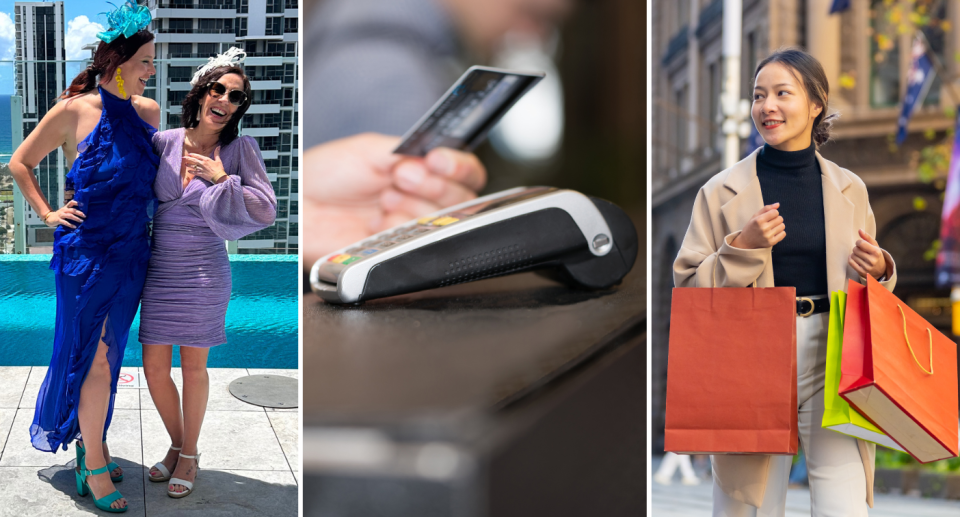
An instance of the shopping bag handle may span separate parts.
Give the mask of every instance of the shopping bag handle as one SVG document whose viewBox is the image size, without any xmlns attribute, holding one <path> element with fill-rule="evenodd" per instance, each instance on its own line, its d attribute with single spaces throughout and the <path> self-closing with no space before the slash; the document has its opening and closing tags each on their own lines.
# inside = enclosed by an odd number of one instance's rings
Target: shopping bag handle
<svg viewBox="0 0 960 517">
<path fill-rule="evenodd" d="M 713 265 L 712 272 L 713 282 L 712 287 L 715 288 L 717 287 L 716 276 L 716 268 L 719 261 L 719 252 L 718 250 L 717 255 Z M 757 287 L 756 278 L 752 284 L 753 289 Z"/>
<path fill-rule="evenodd" d="M 898 304 L 898 309 L 899 309 L 903 320 L 905 341 L 916 363 L 925 374 L 933 375 L 932 338 L 932 334 L 929 328 L 926 328 L 928 334 L 930 355 L 930 370 L 928 371 L 921 365 L 917 358 L 909 341 L 907 333 L 906 320 L 902 307 Z"/>
</svg>

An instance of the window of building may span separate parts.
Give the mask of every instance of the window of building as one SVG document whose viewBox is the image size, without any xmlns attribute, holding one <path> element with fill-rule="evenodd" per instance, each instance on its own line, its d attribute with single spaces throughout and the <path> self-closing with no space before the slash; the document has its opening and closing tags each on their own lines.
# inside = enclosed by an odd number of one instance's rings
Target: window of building
<svg viewBox="0 0 960 517">
<path fill-rule="evenodd" d="M 717 148 L 718 144 L 720 127 L 718 120 L 720 113 L 721 79 L 722 76 L 721 71 L 722 67 L 720 61 L 715 61 L 709 65 L 708 69 L 709 91 L 706 109 L 707 125 L 707 146 L 711 148 Z"/>
<path fill-rule="evenodd" d="M 237 23 L 235 26 L 235 33 L 236 37 L 243 37 L 247 36 L 248 32 L 247 23 L 247 18 L 243 17 L 237 19 Z M 245 10 L 241 12 L 246 12 Z"/>
<path fill-rule="evenodd" d="M 879 108 L 896 106 L 899 102 L 900 90 L 900 45 L 897 37 L 892 38 L 892 47 L 885 50 L 880 48 L 875 34 L 870 34 L 870 59 L 871 67 L 870 90 L 870 102 L 872 107 Z M 871 0 L 871 8 L 875 11 L 879 12 L 885 9 L 883 5 L 886 0 Z M 876 33 L 877 27 L 877 20 L 874 16 L 871 20 L 871 32 Z"/>
<path fill-rule="evenodd" d="M 283 0 L 266 0 L 266 13 L 271 14 L 282 13 L 284 9 L 284 5 Z"/>
<path fill-rule="evenodd" d="M 284 5 L 285 9 L 297 9 L 299 8 L 298 1 L 299 0 L 285 0 Z"/>
<path fill-rule="evenodd" d="M 283 17 L 266 17 L 266 22 L 265 35 L 283 35 Z"/>
<path fill-rule="evenodd" d="M 197 43 L 197 51 L 198 57 L 210 57 L 218 55 L 218 44 L 214 43 Z"/>
<path fill-rule="evenodd" d="M 191 57 L 192 53 L 192 43 L 168 43 L 168 57 L 172 58 Z"/>
<path fill-rule="evenodd" d="M 298 33 L 298 18 L 284 18 L 284 33 Z"/>
<path fill-rule="evenodd" d="M 185 99 L 188 91 L 182 91 L 168 90 L 167 95 L 167 100 L 169 105 L 181 105 Z"/>
<path fill-rule="evenodd" d="M 188 66 L 170 66 L 168 69 L 168 79 L 170 83 L 189 82 L 192 78 L 195 72 L 195 68 Z"/>
<path fill-rule="evenodd" d="M 920 27 L 930 47 L 929 49 L 937 58 L 941 63 L 945 63 L 947 38 L 947 33 L 944 31 L 941 23 L 930 24 Z M 939 105 L 941 98 L 941 87 L 942 83 L 940 74 L 937 73 L 931 83 L 926 97 L 924 100 L 924 105 Z M 948 2 L 941 2 L 935 11 L 930 13 L 932 19 L 939 20 L 945 20 L 947 15 L 947 6 Z"/>
<path fill-rule="evenodd" d="M 187 33 L 192 32 L 193 28 L 193 19 L 180 19 L 172 18 L 167 20 L 168 32 L 175 33 Z"/>
<path fill-rule="evenodd" d="M 179 128 L 181 125 L 181 114 L 173 114 L 171 113 L 167 115 L 167 129 L 175 128 Z"/>
<path fill-rule="evenodd" d="M 684 86 L 675 91 L 676 127 L 676 151 L 675 164 L 678 168 L 685 155 L 687 147 L 687 120 L 685 116 L 687 110 L 686 105 L 688 86 Z"/>
<path fill-rule="evenodd" d="M 269 136 L 267 137 L 255 137 L 261 150 L 264 151 L 274 151 L 278 150 L 279 144 L 279 138 L 275 136 Z"/>
<path fill-rule="evenodd" d="M 280 104 L 280 96 L 281 92 L 277 90 L 255 90 L 254 95 L 253 104 Z"/>
<path fill-rule="evenodd" d="M 237 12 L 240 13 L 248 13 L 249 9 L 249 0 L 237 0 L 238 2 Z"/>
</svg>

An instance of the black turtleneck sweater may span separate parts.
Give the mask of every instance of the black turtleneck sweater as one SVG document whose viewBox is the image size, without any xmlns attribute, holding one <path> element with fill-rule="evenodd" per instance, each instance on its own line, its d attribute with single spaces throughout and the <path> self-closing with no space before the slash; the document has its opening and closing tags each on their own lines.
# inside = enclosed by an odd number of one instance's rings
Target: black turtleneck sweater
<svg viewBox="0 0 960 517">
<path fill-rule="evenodd" d="M 795 286 L 797 296 L 828 294 L 827 279 L 825 226 L 821 172 L 814 145 L 802 151 L 780 151 L 765 144 L 757 159 L 757 172 L 765 205 L 780 202 L 779 211 L 784 220 L 786 237 L 774 246 L 772 252 L 772 262 L 775 287 Z"/>
</svg>

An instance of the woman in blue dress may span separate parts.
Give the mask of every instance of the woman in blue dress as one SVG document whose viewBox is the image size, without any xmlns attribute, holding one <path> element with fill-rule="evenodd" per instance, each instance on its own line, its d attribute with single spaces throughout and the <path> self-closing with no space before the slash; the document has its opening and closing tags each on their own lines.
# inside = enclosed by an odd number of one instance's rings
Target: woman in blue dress
<svg viewBox="0 0 960 517">
<path fill-rule="evenodd" d="M 24 196 L 46 225 L 55 228 L 54 252 L 50 267 L 55 273 L 57 299 L 55 335 L 52 360 L 40 391 L 30 432 L 34 448 L 52 452 L 77 439 L 77 485 L 80 496 L 92 492 L 97 507 L 108 512 L 125 512 L 127 504 L 112 483 L 122 480 L 122 471 L 113 463 L 105 447 L 106 433 L 111 420 L 118 376 L 131 324 L 137 311 L 150 254 L 148 226 L 156 201 L 152 188 L 159 162 L 150 141 L 159 123 L 160 111 L 156 102 L 140 96 L 155 70 L 153 34 L 144 29 L 150 22 L 149 10 L 126 4 L 108 17 L 112 29 L 103 33 L 92 64 L 77 77 L 13 155 L 9 167 Z M 32 171 L 40 161 L 59 146 L 73 165 L 67 176 L 67 190 L 73 189 L 73 198 L 61 208 L 54 210 L 45 198 Z"/>
</svg>

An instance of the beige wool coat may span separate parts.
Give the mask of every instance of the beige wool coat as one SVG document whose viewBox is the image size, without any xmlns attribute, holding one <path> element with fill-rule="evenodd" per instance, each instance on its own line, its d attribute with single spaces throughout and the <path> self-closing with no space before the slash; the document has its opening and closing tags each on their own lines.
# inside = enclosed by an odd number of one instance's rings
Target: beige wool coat
<svg viewBox="0 0 960 517">
<path fill-rule="evenodd" d="M 740 162 L 712 177 L 700 190 L 695 201 L 691 221 L 674 265 L 675 287 L 712 287 L 747 287 L 755 281 L 758 287 L 775 287 L 771 256 L 772 248 L 754 249 L 739 249 L 730 245 L 753 215 L 764 207 L 756 166 L 759 149 Z M 876 224 L 864 183 L 855 174 L 825 159 L 818 152 L 816 156 L 821 169 L 826 238 L 828 291 L 846 290 L 848 279 L 865 282 L 848 263 L 848 258 L 859 238 L 859 228 L 875 238 Z M 721 489 L 732 498 L 756 507 L 763 501 L 771 459 L 770 455 L 714 455 L 713 460 L 714 476 Z M 865 473 L 868 505 L 872 508 L 875 456 L 875 445 L 857 439 Z M 891 256 L 883 250 L 888 272 L 882 285 L 892 291 L 896 282 L 896 268 Z"/>
</svg>

